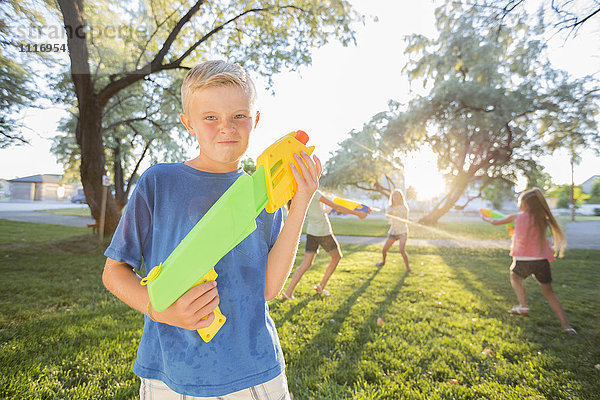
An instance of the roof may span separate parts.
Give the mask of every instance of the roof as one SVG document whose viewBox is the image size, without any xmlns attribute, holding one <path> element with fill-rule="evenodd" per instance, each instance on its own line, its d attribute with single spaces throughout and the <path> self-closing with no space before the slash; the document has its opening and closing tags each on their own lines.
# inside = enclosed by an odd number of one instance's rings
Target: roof
<svg viewBox="0 0 600 400">
<path fill-rule="evenodd" d="M 583 182 L 582 184 L 585 184 L 589 182 L 593 182 L 596 179 L 600 179 L 600 175 L 594 175 L 592 176 Z"/>
<path fill-rule="evenodd" d="M 62 179 L 62 175 L 56 174 L 40 174 L 19 178 L 12 179 L 8 182 L 21 182 L 40 183 L 44 182 L 51 183 L 60 183 L 61 179 Z"/>
</svg>

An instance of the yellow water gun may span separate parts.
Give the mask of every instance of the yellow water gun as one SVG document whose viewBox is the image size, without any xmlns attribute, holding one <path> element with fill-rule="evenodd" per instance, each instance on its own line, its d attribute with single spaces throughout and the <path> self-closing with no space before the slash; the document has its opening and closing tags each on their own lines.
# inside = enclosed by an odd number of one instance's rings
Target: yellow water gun
<svg viewBox="0 0 600 400">
<path fill-rule="evenodd" d="M 333 198 L 333 202 L 337 204 L 347 208 L 351 210 L 362 211 L 367 213 L 371 213 L 373 210 L 372 208 L 364 204 L 354 201 L 345 199 L 338 197 Z"/>
</svg>

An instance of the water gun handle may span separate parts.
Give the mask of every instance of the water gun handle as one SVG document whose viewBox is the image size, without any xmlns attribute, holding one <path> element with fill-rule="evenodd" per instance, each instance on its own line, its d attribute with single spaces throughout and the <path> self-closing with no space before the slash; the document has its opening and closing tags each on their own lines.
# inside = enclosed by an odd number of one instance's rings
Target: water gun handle
<svg viewBox="0 0 600 400">
<path fill-rule="evenodd" d="M 199 329 L 197 330 L 200 335 L 205 342 L 209 342 L 213 338 L 220 328 L 225 324 L 226 318 L 222 313 L 218 307 L 216 307 L 213 312 L 215 317 L 214 321 L 208 327 Z M 211 270 L 193 285 L 196 286 L 206 282 L 215 281 L 218 275 L 214 269 Z"/>
</svg>

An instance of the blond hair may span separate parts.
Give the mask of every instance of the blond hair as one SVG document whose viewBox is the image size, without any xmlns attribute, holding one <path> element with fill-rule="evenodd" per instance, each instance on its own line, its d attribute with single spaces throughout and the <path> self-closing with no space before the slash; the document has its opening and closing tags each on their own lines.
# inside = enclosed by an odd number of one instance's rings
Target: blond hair
<svg viewBox="0 0 600 400">
<path fill-rule="evenodd" d="M 542 249 L 546 243 L 546 233 L 548 228 L 550 228 L 553 240 L 553 248 L 555 255 L 562 257 L 567 244 L 565 236 L 556 220 L 550 210 L 541 190 L 536 187 L 521 194 L 519 201 L 526 203 L 528 213 L 532 214 L 534 221 L 534 226 L 538 229 L 539 245 Z"/>
<path fill-rule="evenodd" d="M 408 209 L 408 208 L 404 195 L 401 190 L 397 189 L 394 189 L 390 195 L 389 200 L 389 206 L 391 207 L 398 206 L 402 206 Z"/>
<path fill-rule="evenodd" d="M 242 89 L 248 96 L 252 107 L 256 98 L 256 90 L 253 81 L 243 68 L 238 64 L 234 64 L 219 60 L 214 61 L 208 61 L 197 65 L 187 72 L 181 87 L 181 100 L 184 113 L 188 114 L 191 95 L 198 90 L 211 87 L 236 86 Z"/>
</svg>

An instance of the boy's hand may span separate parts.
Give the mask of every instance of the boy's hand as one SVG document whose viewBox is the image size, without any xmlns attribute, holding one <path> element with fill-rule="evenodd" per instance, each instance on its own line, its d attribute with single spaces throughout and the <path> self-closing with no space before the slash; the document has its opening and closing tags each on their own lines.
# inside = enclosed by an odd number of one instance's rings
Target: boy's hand
<svg viewBox="0 0 600 400">
<path fill-rule="evenodd" d="M 151 316 L 156 321 L 191 330 L 195 330 L 208 327 L 213 322 L 214 318 L 213 310 L 219 305 L 219 298 L 215 280 L 198 285 L 192 288 L 183 295 L 163 312 L 158 312 L 152 309 Z"/>
<path fill-rule="evenodd" d="M 291 164 L 291 169 L 298 186 L 296 193 L 293 198 L 292 207 L 303 205 L 307 207 L 319 185 L 319 180 L 322 170 L 320 159 L 314 155 L 311 158 L 306 152 L 302 151 L 301 156 L 297 154 L 293 154 L 297 164 L 301 167 L 299 172 L 294 163 Z"/>
</svg>

